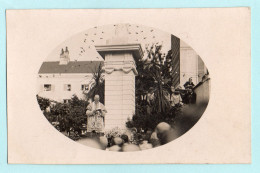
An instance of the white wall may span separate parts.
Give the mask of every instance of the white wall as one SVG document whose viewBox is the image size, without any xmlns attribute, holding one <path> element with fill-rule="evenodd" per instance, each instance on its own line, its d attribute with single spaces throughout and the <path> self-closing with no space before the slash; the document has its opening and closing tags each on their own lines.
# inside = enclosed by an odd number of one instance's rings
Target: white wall
<svg viewBox="0 0 260 173">
<path fill-rule="evenodd" d="M 201 81 L 203 76 L 207 73 L 207 69 L 203 61 L 197 53 L 189 46 L 185 43 L 181 41 L 180 42 L 180 84 L 183 88 L 183 84 L 188 81 L 189 78 L 192 77 L 193 81 L 194 84 L 196 85 Z"/>
<path fill-rule="evenodd" d="M 185 82 L 187 82 L 190 77 L 192 77 L 193 82 L 195 85 L 199 82 L 198 79 L 198 56 L 196 52 L 189 46 L 183 42 L 181 40 L 180 43 L 180 86 L 184 87 L 183 86 Z"/>
<path fill-rule="evenodd" d="M 88 74 L 84 73 L 86 74 L 54 74 L 40 74 L 38 75 L 37 84 L 38 95 L 42 97 L 48 98 L 59 102 L 63 102 L 63 99 L 69 99 L 71 98 L 73 94 L 75 94 L 80 98 L 84 98 L 83 92 L 81 89 L 81 85 L 84 84 L 89 84 L 92 79 L 92 74 Z M 51 84 L 52 86 L 51 91 L 44 91 L 44 84 Z M 65 91 L 64 86 L 66 84 L 70 84 L 71 86 L 71 91 Z"/>
</svg>

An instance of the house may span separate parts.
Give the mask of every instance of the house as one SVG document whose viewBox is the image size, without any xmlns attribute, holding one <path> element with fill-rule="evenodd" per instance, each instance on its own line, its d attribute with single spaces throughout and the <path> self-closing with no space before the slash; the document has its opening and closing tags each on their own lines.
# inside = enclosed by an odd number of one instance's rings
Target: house
<svg viewBox="0 0 260 173">
<path fill-rule="evenodd" d="M 61 50 L 60 57 L 59 61 L 47 61 L 43 62 L 38 73 L 37 84 L 38 82 L 38 95 L 42 97 L 50 99 L 58 102 L 62 102 L 66 103 L 74 94 L 83 99 L 85 97 L 84 93 L 88 92 L 91 87 L 92 87 L 93 83 L 92 75 L 94 71 L 98 69 L 99 65 L 103 65 L 105 63 L 102 61 L 70 61 L 70 57 L 68 48 L 66 48 Z"/>
<path fill-rule="evenodd" d="M 203 77 L 207 74 L 208 74 L 208 70 L 203 61 L 197 53 L 191 47 L 181 40 L 173 35 L 171 35 L 171 40 L 172 60 L 173 66 L 172 70 L 173 74 L 173 84 L 175 87 L 179 86 L 183 87 L 183 85 L 190 79 L 188 78 L 192 78 L 193 83 L 196 85 L 202 81 Z"/>
</svg>

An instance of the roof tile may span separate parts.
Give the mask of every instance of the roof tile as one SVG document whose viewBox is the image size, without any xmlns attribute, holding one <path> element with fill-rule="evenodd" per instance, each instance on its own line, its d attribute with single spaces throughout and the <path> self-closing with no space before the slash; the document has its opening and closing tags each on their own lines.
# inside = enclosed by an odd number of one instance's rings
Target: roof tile
<svg viewBox="0 0 260 173">
<path fill-rule="evenodd" d="M 38 73 L 40 74 L 53 73 L 93 73 L 98 67 L 101 62 L 102 67 L 104 63 L 103 61 L 72 61 L 70 62 L 66 65 L 59 65 L 59 61 L 55 61 L 51 62 L 43 62 L 40 69 Z"/>
</svg>

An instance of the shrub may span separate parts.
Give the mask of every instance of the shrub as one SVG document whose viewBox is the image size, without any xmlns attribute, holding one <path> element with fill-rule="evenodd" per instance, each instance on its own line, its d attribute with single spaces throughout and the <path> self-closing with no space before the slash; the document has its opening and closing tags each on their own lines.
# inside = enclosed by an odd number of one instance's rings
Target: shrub
<svg viewBox="0 0 260 173">
<path fill-rule="evenodd" d="M 57 121 L 59 122 L 61 127 L 60 127 L 62 131 L 66 130 L 68 131 L 72 126 L 75 130 L 80 131 L 82 124 L 87 122 L 86 112 L 86 108 L 89 103 L 87 101 L 80 99 L 75 95 L 73 95 L 71 99 L 66 103 L 56 103 L 50 108 L 50 112 L 46 112 L 46 111 L 43 112 L 45 116 L 50 123 Z M 45 110 L 49 105 L 50 107 L 50 101 L 37 95 L 37 99 L 40 106 L 41 110 Z"/>
<path fill-rule="evenodd" d="M 37 100 L 41 110 L 44 111 L 45 111 L 47 107 L 49 107 L 51 102 L 50 101 L 49 99 L 41 97 L 37 95 L 36 96 Z"/>
</svg>

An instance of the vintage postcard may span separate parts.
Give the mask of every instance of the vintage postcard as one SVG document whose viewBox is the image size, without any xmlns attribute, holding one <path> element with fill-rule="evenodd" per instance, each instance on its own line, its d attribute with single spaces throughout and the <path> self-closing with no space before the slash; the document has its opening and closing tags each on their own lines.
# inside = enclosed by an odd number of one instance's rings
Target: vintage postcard
<svg viewBox="0 0 260 173">
<path fill-rule="evenodd" d="M 8 163 L 13 164 L 156 164 L 181 163 L 185 164 L 202 163 L 251 163 L 251 126 L 250 56 L 251 45 L 250 8 L 241 8 L 157 9 L 96 9 L 32 10 L 6 10 L 7 30 L 7 92 L 8 114 Z"/>
</svg>

